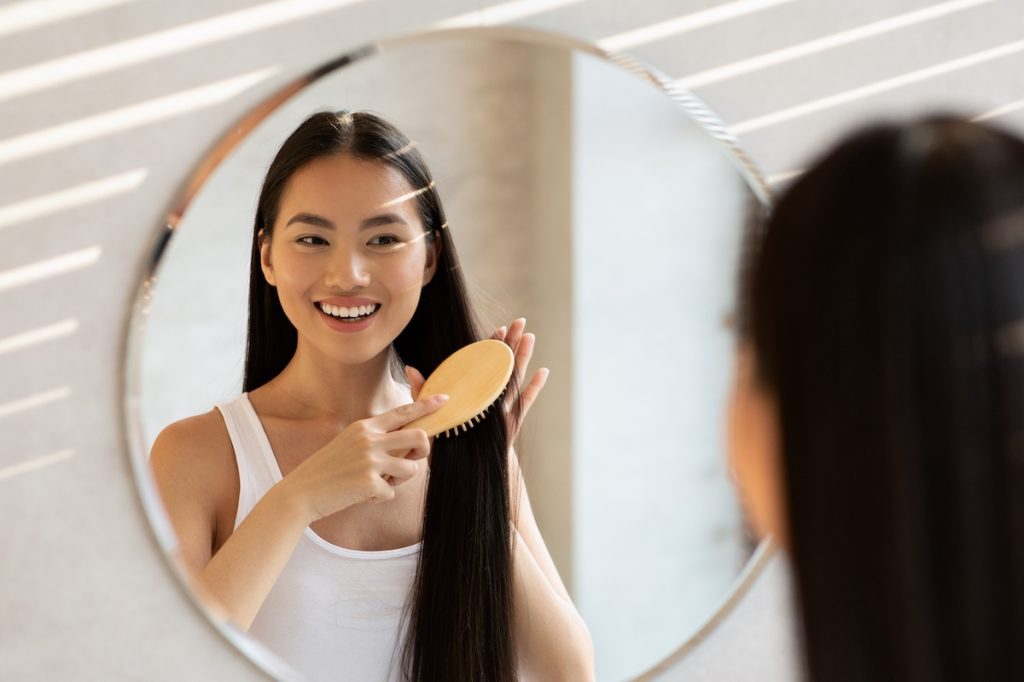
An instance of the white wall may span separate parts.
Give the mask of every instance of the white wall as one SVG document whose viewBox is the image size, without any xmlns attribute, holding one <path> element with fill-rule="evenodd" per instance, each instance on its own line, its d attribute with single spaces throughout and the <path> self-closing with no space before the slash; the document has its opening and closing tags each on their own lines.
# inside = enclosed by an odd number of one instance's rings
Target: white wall
<svg viewBox="0 0 1024 682">
<path fill-rule="evenodd" d="M 739 507 L 725 471 L 724 415 L 733 341 L 724 323 L 733 301 L 736 255 L 750 191 L 725 151 L 657 89 L 625 72 L 614 72 L 587 55 L 573 59 L 573 488 L 577 602 L 594 638 L 600 679 L 621 679 L 639 674 L 667 655 L 700 626 L 729 587 L 747 556 Z"/>
<path fill-rule="evenodd" d="M 0 675 L 6 679 L 252 679 L 259 674 L 248 661 L 218 639 L 175 585 L 152 541 L 127 464 L 119 401 L 124 327 L 152 237 L 179 185 L 215 139 L 255 103 L 298 72 L 367 41 L 422 27 L 484 8 L 512 11 L 468 20 L 509 21 L 618 45 L 680 78 L 755 59 L 746 73 L 695 88 L 726 121 L 738 126 L 748 150 L 769 175 L 800 169 L 808 153 L 866 114 L 904 114 L 939 103 L 979 113 L 1009 107 L 995 120 L 1024 132 L 1024 24 L 1018 0 L 942 3 L 919 0 L 844 2 L 838 0 L 649 2 L 624 4 L 615 0 L 487 2 L 390 0 L 253 2 L 217 0 L 196 3 L 126 0 L 93 10 L 79 0 L 77 17 L 62 19 L 50 10 L 44 22 L 17 29 L 18 13 L 44 4 L 38 0 L 0 4 L 0 415 L 3 447 L 0 457 Z M 742 620 L 730 621 L 716 647 L 722 657 L 699 659 L 706 679 L 762 679 L 763 670 L 743 655 L 752 645 Z M 217 18 L 241 12 L 233 26 L 249 28 L 221 33 Z M 918 21 L 908 13 L 933 8 L 958 10 Z M 651 26 L 661 27 L 660 37 L 635 38 L 629 32 Z M 785 619 L 767 599 L 758 615 Z M 758 620 L 761 637 L 777 631 Z M 716 678 L 716 665 L 731 671 Z"/>
</svg>

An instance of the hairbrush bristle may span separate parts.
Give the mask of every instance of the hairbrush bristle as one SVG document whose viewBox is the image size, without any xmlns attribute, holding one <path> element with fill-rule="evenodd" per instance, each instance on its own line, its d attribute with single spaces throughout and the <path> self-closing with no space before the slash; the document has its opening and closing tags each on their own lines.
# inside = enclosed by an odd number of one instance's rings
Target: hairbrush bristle
<svg viewBox="0 0 1024 682">
<path fill-rule="evenodd" d="M 488 405 L 478 414 L 473 416 L 467 421 L 452 427 L 443 432 L 437 434 L 438 437 L 452 438 L 462 433 L 466 433 L 475 425 L 482 423 L 496 406 L 502 404 L 505 397 L 508 392 L 508 385 L 493 402 Z"/>
<path fill-rule="evenodd" d="M 442 436 L 446 438 L 452 438 L 462 433 L 466 433 L 474 426 L 483 422 L 491 410 L 498 401 L 496 399 L 495 403 L 489 405 L 480 413 L 472 417 L 467 421 L 438 434 L 438 436 Z"/>
</svg>

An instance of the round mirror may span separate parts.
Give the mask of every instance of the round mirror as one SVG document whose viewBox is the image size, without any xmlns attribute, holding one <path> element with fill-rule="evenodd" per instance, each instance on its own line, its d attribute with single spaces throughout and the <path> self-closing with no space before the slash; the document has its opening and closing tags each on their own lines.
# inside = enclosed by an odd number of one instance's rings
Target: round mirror
<svg viewBox="0 0 1024 682">
<path fill-rule="evenodd" d="M 141 285 L 130 335 L 125 405 L 138 480 L 160 542 L 181 572 L 177 544 L 145 461 L 156 435 L 171 422 L 202 413 L 241 394 L 245 352 L 250 252 L 257 196 L 270 161 L 287 136 L 314 110 L 372 110 L 408 134 L 431 167 L 473 301 L 490 331 L 521 316 L 538 339 L 532 365 L 551 369 L 547 384 L 526 419 L 517 447 L 535 518 L 551 556 L 594 640 L 598 680 L 629 679 L 649 669 L 701 629 L 732 593 L 754 550 L 726 470 L 724 413 L 734 343 L 727 325 L 745 216 L 768 203 L 765 185 L 726 129 L 690 94 L 673 89 L 651 69 L 567 39 L 533 31 L 503 28 L 438 31 L 385 42 L 341 58 L 284 88 L 236 127 L 200 166 L 157 238 L 151 272 Z M 241 633 L 198 596 L 197 602 L 227 636 L 278 677 L 293 674 L 272 643 Z"/>
</svg>

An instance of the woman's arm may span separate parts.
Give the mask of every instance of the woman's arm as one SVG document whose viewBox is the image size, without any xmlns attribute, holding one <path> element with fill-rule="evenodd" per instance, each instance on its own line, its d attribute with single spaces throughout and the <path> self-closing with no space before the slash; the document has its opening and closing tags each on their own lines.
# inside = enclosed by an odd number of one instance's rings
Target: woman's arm
<svg viewBox="0 0 1024 682">
<path fill-rule="evenodd" d="M 181 553 L 197 592 L 216 601 L 214 606 L 243 629 L 247 630 L 285 566 L 307 525 L 299 507 L 279 483 L 269 490 L 216 553 L 212 554 L 218 504 L 231 488 L 230 477 L 235 466 L 230 441 L 225 442 L 230 461 L 225 461 L 224 438 L 215 430 L 208 414 L 173 424 L 162 431 L 153 444 L 150 463 L 159 492 L 179 540 Z"/>
<path fill-rule="evenodd" d="M 510 448 L 509 469 L 514 508 L 517 513 L 515 550 L 513 556 L 514 582 L 515 625 L 521 669 L 526 679 L 561 680 L 594 680 L 594 650 L 589 630 L 573 604 L 544 543 L 534 518 L 515 452 Z"/>
<path fill-rule="evenodd" d="M 430 449 L 425 431 L 396 429 L 439 408 L 448 397 L 434 396 L 353 423 L 307 458 L 267 492 L 211 558 L 218 509 L 229 505 L 223 501 L 233 487 L 237 489 L 237 476 L 231 443 L 217 415 L 209 414 L 175 423 L 161 432 L 153 446 L 150 462 L 161 495 L 180 542 L 183 556 L 201 592 L 212 597 L 242 629 L 248 629 L 310 523 L 358 503 L 394 499 L 395 487 L 411 479 L 419 470 L 413 459 L 426 457 Z"/>
</svg>

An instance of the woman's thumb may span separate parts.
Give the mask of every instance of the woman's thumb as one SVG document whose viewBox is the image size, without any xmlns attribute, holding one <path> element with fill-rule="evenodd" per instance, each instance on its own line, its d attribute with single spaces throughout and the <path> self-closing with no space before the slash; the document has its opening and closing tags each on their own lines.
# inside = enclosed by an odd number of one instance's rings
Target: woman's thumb
<svg viewBox="0 0 1024 682">
<path fill-rule="evenodd" d="M 410 386 L 413 400 L 416 400 L 422 387 L 425 382 L 425 379 L 419 371 L 413 367 L 407 365 L 405 368 L 406 373 Z"/>
</svg>

